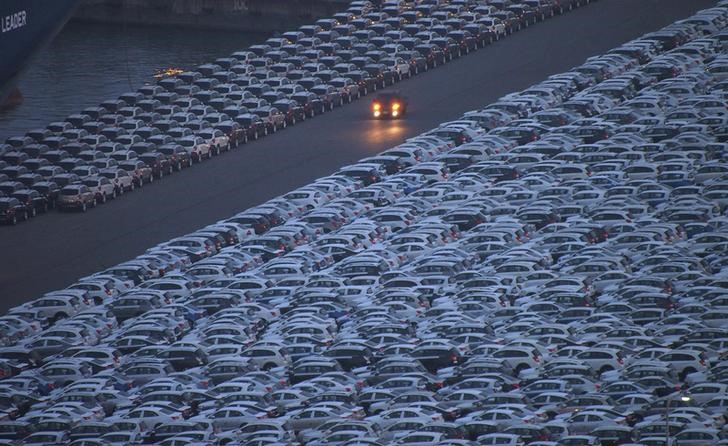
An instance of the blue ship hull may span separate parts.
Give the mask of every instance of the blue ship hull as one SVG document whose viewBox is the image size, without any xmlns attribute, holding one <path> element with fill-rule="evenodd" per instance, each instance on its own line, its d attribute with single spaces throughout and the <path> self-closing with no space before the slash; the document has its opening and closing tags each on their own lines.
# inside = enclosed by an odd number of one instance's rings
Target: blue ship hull
<svg viewBox="0 0 728 446">
<path fill-rule="evenodd" d="M 0 0 L 0 104 L 2 104 L 8 95 L 14 88 L 20 74 L 35 54 L 45 45 L 50 42 L 71 16 L 79 0 Z"/>
</svg>

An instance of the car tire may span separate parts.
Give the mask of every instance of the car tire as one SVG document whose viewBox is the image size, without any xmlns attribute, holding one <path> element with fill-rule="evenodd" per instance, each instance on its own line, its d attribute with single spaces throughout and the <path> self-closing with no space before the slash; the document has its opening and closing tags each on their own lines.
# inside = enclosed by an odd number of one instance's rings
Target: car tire
<svg viewBox="0 0 728 446">
<path fill-rule="evenodd" d="M 182 169 L 182 165 L 181 161 L 178 161 L 177 166 L 177 171 L 181 171 Z"/>
<path fill-rule="evenodd" d="M 154 176 L 152 173 L 149 178 L 147 183 L 149 184 L 154 182 Z"/>
<path fill-rule="evenodd" d="M 104 203 L 106 203 L 107 199 L 107 197 L 105 193 L 102 193 L 102 197 L 101 201 L 102 205 Z"/>
<path fill-rule="evenodd" d="M 283 129 L 287 128 L 287 122 L 288 121 L 284 120 L 282 126 Z"/>
<path fill-rule="evenodd" d="M 133 180 L 130 184 L 129 191 L 131 192 L 135 190 L 135 184 Z"/>
<path fill-rule="evenodd" d="M 117 193 L 116 188 L 112 191 L 112 199 L 115 199 L 117 197 Z"/>
<path fill-rule="evenodd" d="M 31 211 L 31 217 L 35 217 L 37 214 L 37 210 L 34 206 Z"/>
<path fill-rule="evenodd" d="M 43 213 L 47 213 L 49 209 L 49 207 L 48 203 L 44 203 L 43 206 Z"/>
<path fill-rule="evenodd" d="M 17 225 L 18 221 L 16 214 L 15 216 L 14 214 L 11 220 L 10 219 L 10 224 L 14 226 Z"/>
<path fill-rule="evenodd" d="M 94 208 L 97 206 L 98 202 L 96 198 L 94 198 L 92 202 L 91 207 Z"/>
<path fill-rule="evenodd" d="M 81 212 L 86 212 L 87 210 L 87 206 L 85 202 L 83 202 L 81 208 Z"/>
</svg>

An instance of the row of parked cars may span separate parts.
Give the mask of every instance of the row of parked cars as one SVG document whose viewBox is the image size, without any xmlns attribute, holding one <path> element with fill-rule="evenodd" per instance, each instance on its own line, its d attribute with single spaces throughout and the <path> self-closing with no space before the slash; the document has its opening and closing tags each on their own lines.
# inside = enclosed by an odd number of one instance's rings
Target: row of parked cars
<svg viewBox="0 0 728 446">
<path fill-rule="evenodd" d="M 1 316 L 0 442 L 11 444 L 303 445 L 699 446 L 728 444 L 728 241 L 726 199 L 728 192 L 728 79 L 722 74 L 728 63 L 728 1 L 643 36 L 529 87 L 261 205 L 153 247 L 138 257 L 81 279 L 67 289 L 48 293 Z"/>
<path fill-rule="evenodd" d="M 388 1 L 375 10 L 369 1 L 354 2 L 348 10 L 251 47 L 143 87 L 73 115 L 0 144 L 0 207 L 6 210 L 4 220 L 12 225 L 55 208 L 83 211 L 218 154 L 343 105 L 371 92 L 469 53 L 522 28 L 579 6 L 589 0 L 511 0 L 499 2 Z"/>
</svg>

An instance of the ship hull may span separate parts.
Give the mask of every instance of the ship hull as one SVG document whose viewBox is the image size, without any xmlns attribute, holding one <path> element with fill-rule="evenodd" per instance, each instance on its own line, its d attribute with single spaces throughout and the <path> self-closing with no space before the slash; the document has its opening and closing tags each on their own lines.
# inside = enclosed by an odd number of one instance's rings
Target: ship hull
<svg viewBox="0 0 728 446">
<path fill-rule="evenodd" d="M 69 19 L 79 0 L 1 0 L 0 5 L 0 104 L 4 103 L 6 98 L 14 91 L 18 80 L 22 72 L 36 53 L 52 40 Z"/>
</svg>

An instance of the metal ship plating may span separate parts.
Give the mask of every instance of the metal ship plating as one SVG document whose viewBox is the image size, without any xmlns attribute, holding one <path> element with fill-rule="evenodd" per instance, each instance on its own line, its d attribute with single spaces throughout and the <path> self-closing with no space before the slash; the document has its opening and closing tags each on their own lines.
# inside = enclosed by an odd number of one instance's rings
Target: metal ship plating
<svg viewBox="0 0 728 446">
<path fill-rule="evenodd" d="M 19 75 L 34 55 L 53 38 L 68 20 L 79 0 L 0 0 L 0 104 L 13 89 Z"/>
</svg>

